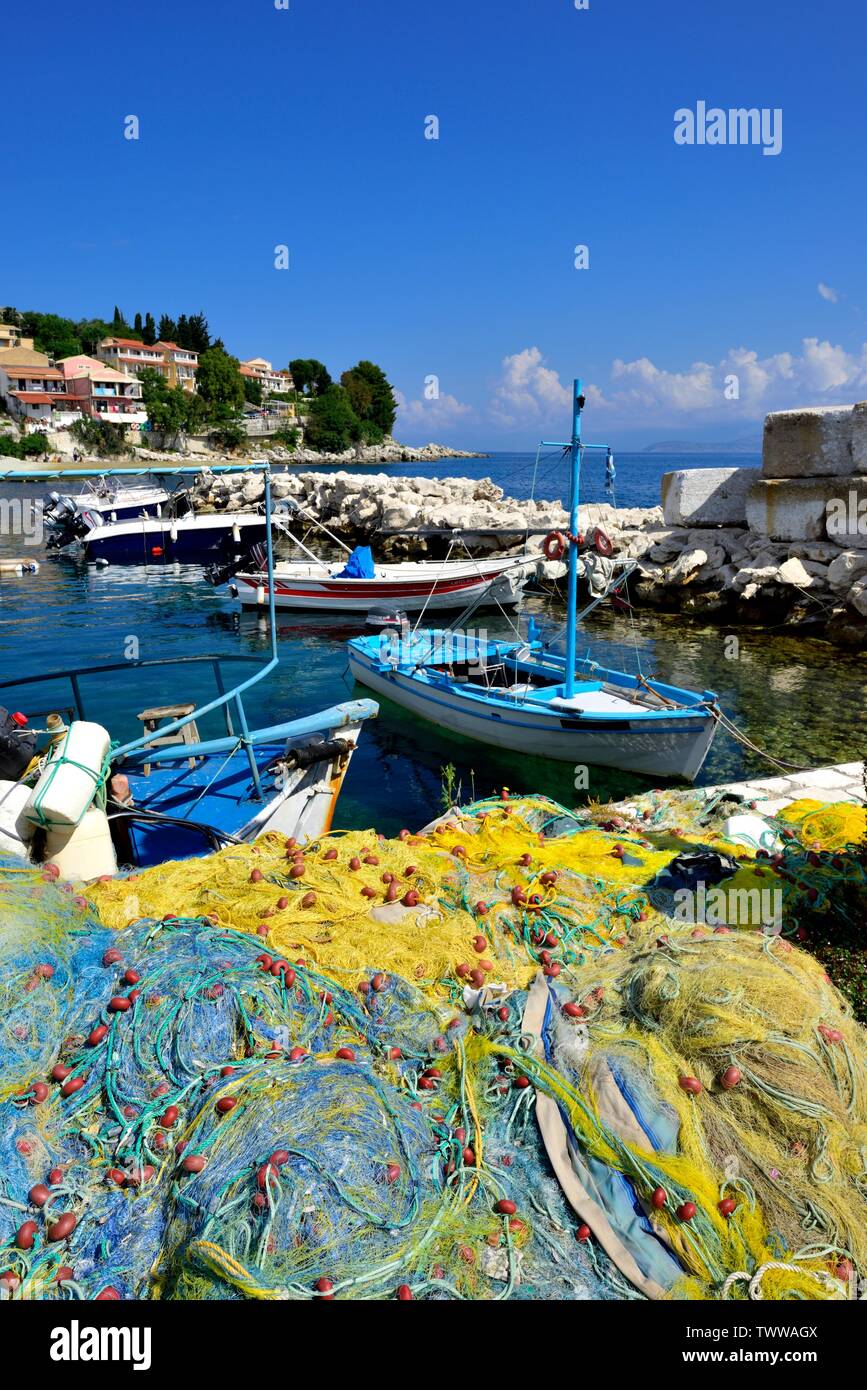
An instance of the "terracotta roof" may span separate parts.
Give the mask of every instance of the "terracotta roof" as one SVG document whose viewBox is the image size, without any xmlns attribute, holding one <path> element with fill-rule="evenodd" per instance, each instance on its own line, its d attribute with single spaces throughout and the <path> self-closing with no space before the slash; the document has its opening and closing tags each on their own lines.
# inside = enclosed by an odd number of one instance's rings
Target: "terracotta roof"
<svg viewBox="0 0 867 1390">
<path fill-rule="evenodd" d="M 23 364 L 17 367 L 9 363 L 4 369 L 9 377 L 19 377 L 29 379 L 63 379 L 64 374 L 59 368 L 48 368 Z"/>
<path fill-rule="evenodd" d="M 10 395 L 25 403 L 37 404 L 59 402 L 78 401 L 79 398 L 63 392 L 29 392 L 28 391 L 9 391 Z"/>
<path fill-rule="evenodd" d="M 134 348 L 149 352 L 160 352 L 156 345 L 148 345 L 138 340 L 110 337 L 103 340 L 100 345 L 110 345 Z"/>
</svg>

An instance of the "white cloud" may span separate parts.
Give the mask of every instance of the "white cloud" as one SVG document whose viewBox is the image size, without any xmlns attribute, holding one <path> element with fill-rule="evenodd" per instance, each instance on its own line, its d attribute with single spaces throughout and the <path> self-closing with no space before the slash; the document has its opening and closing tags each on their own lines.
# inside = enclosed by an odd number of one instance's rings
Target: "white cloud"
<svg viewBox="0 0 867 1390">
<path fill-rule="evenodd" d="M 398 424 L 416 429 L 442 429 L 473 415 L 473 408 L 447 393 L 442 393 L 435 399 L 419 399 L 409 400 L 397 389 L 394 393 L 398 406 Z"/>
<path fill-rule="evenodd" d="M 819 281 L 817 288 L 819 295 L 824 299 L 832 303 L 837 303 L 839 298 L 838 292 L 831 287 Z"/>
<path fill-rule="evenodd" d="M 491 414 L 503 424 L 510 424 L 522 418 L 550 418 L 571 409 L 571 388 L 562 384 L 556 372 L 545 366 L 540 348 L 533 346 L 505 358 L 502 363 L 503 373 L 491 404 Z"/>
</svg>

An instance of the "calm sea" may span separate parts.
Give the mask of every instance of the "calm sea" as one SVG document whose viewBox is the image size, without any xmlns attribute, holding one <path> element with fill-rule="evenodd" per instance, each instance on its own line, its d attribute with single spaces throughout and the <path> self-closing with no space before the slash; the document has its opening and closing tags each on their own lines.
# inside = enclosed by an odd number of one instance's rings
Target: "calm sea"
<svg viewBox="0 0 867 1390">
<path fill-rule="evenodd" d="M 8 534 L 0 536 L 0 554 L 36 556 L 43 564 L 38 577 L 0 578 L 0 679 L 125 660 L 136 649 L 143 660 L 203 653 L 238 654 L 264 662 L 268 648 L 267 618 L 240 613 L 226 595 L 208 586 L 197 569 L 131 568 L 88 569 L 65 557 L 50 558 Z M 634 670 L 637 652 L 643 670 L 682 686 L 716 690 L 726 711 L 757 743 L 795 762 L 817 764 L 863 758 L 867 708 L 867 664 L 865 658 L 795 634 L 741 631 L 739 660 L 727 660 L 721 630 L 671 617 L 639 613 L 634 630 L 629 618 L 600 610 L 586 625 L 584 642 L 603 664 Z M 374 826 L 387 832 L 422 825 L 441 809 L 443 769 L 451 764 L 462 797 L 481 796 L 505 784 L 516 791 L 542 792 L 571 805 L 578 801 L 567 765 L 504 754 L 448 734 L 383 701 L 380 718 L 366 727 L 340 802 L 339 826 Z M 360 629 L 332 615 L 285 615 L 279 617 L 280 668 L 246 700 L 251 722 L 268 723 L 306 714 L 364 692 L 354 687 L 346 669 L 345 642 Z M 203 675 L 165 667 L 157 673 L 125 671 L 113 682 L 94 677 L 83 682 L 89 716 L 109 725 L 114 737 L 132 738 L 140 729 L 135 714 L 149 705 L 195 700 L 213 692 Z M 673 468 L 756 463 L 753 457 L 634 454 L 617 457 L 617 501 L 620 506 L 649 506 L 658 502 L 661 473 Z M 434 477 L 491 477 L 514 497 L 530 496 L 535 456 L 497 453 L 489 458 L 362 469 Z M 772 773 L 760 760 L 720 735 L 702 772 L 703 784 Z M 21 691 L 0 693 L 0 703 L 30 713 L 63 704 L 64 688 L 59 683 L 41 692 L 38 701 Z M 595 799 L 626 795 L 644 785 L 631 776 L 599 770 L 589 788 Z M 554 499 L 565 495 L 566 471 L 561 463 L 541 470 L 535 496 Z M 590 501 L 604 498 L 602 462 L 588 466 L 582 492 Z M 0 496 L 39 495 L 41 489 L 3 484 Z M 500 631 L 493 615 L 478 615 L 492 633 Z M 528 606 L 541 611 L 544 601 L 534 598 Z"/>
</svg>

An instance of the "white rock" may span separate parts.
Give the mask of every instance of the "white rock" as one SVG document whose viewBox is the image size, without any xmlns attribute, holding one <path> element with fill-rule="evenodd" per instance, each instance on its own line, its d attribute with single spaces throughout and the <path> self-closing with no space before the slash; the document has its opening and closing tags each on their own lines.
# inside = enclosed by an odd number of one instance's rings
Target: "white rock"
<svg viewBox="0 0 867 1390">
<path fill-rule="evenodd" d="M 777 580 L 784 584 L 796 586 L 802 588 L 808 588 L 815 582 L 813 577 L 807 570 L 802 562 L 795 556 L 785 561 L 779 568 L 777 572 Z"/>
<path fill-rule="evenodd" d="M 847 596 L 847 603 L 852 607 L 861 615 L 867 617 L 867 581 L 859 580 L 852 586 Z"/>
<path fill-rule="evenodd" d="M 851 405 L 811 407 L 770 413 L 765 419 L 762 472 L 765 478 L 807 478 L 851 475 L 855 469 L 855 449 L 861 455 L 867 447 L 867 416 L 862 408 Z"/>
<path fill-rule="evenodd" d="M 746 519 L 746 497 L 751 484 L 761 476 L 759 469 L 751 468 L 723 467 L 725 468 L 680 470 L 662 475 L 661 491 L 665 521 L 670 525 L 710 526 L 743 524 Z"/>
<path fill-rule="evenodd" d="M 828 571 L 828 581 L 833 589 L 848 591 L 853 582 L 859 579 L 863 575 L 867 575 L 867 553 L 854 551 L 844 551 L 839 553 L 837 557 L 830 565 Z"/>
<path fill-rule="evenodd" d="M 708 562 L 708 553 L 702 549 L 694 549 L 683 553 L 668 571 L 668 578 L 670 582 L 687 582 L 690 577 Z"/>
</svg>

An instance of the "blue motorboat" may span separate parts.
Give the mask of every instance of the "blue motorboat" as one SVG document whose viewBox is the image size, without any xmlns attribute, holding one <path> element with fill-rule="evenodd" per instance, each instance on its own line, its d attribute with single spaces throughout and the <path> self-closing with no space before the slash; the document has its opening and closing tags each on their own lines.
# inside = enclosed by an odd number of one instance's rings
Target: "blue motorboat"
<svg viewBox="0 0 867 1390">
<path fill-rule="evenodd" d="M 270 657 L 262 667 L 253 657 L 201 655 L 175 660 L 140 660 L 4 679 L 0 684 L 0 705 L 26 710 L 29 726 L 42 731 L 36 750 L 44 752 L 78 720 L 102 724 L 113 740 L 100 782 L 118 865 L 143 867 L 208 852 L 227 843 L 248 842 L 267 831 L 275 831 L 302 842 L 315 839 L 329 830 L 340 791 L 365 720 L 375 717 L 379 709 L 371 699 L 350 700 L 311 715 L 250 728 L 244 706 L 244 694 L 273 673 L 278 664 L 277 626 L 272 602 L 270 616 Z M 163 704 L 138 711 L 139 734 L 112 727 L 100 711 L 121 704 L 122 686 L 131 686 L 135 700 L 157 677 Z M 270 471 L 267 464 L 257 466 L 264 475 L 264 535 L 268 573 L 273 577 Z M 196 688 L 205 673 L 213 676 L 214 695 L 204 700 L 192 701 L 184 680 Z M 15 472 L 15 481 L 38 481 L 52 474 Z M 252 674 L 239 675 L 238 663 L 256 661 Z M 203 727 L 213 721 L 219 726 L 212 734 Z M 115 470 L 123 476 L 138 470 Z"/>
<path fill-rule="evenodd" d="M 611 472 L 614 462 L 608 445 L 588 446 L 581 441 L 581 418 L 584 402 L 580 381 L 574 381 L 572 440 L 540 444 L 561 451 L 570 458 L 570 528 L 562 540 L 568 547 L 568 590 L 565 651 L 533 624 L 526 640 L 496 641 L 466 632 L 466 613 L 450 631 L 429 629 L 362 636 L 348 642 L 349 667 L 358 682 L 445 729 L 502 749 L 588 766 L 608 767 L 659 778 L 696 779 L 717 730 L 719 714 L 715 693 L 690 691 L 656 680 L 605 668 L 588 656 L 577 658 L 579 552 L 584 539 L 579 534 L 579 491 L 582 456 L 590 448 L 605 450 Z"/>
</svg>

